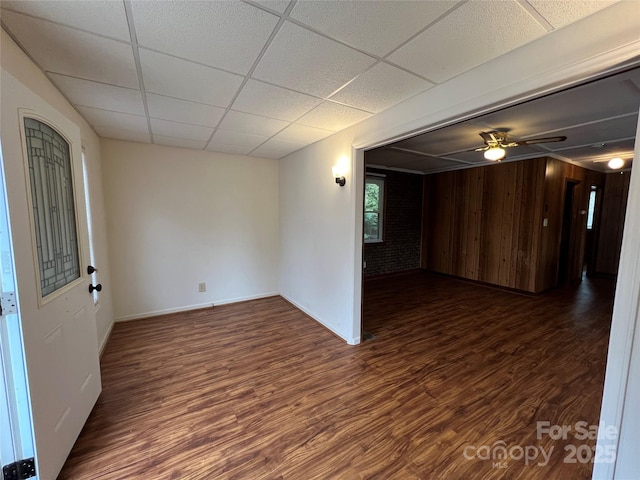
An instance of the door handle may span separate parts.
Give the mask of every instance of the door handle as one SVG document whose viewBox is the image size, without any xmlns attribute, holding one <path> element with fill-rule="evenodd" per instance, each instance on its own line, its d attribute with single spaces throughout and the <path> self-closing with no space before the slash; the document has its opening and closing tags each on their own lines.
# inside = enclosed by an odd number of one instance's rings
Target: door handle
<svg viewBox="0 0 640 480">
<path fill-rule="evenodd" d="M 102 285 L 100 284 L 95 285 L 90 284 L 88 288 L 89 289 L 89 293 L 92 294 L 94 290 L 98 292 L 100 292 L 102 289 Z"/>
<path fill-rule="evenodd" d="M 92 273 L 99 271 L 94 266 L 90 265 L 88 266 L 87 267 L 87 272 L 89 275 L 94 274 Z"/>
</svg>

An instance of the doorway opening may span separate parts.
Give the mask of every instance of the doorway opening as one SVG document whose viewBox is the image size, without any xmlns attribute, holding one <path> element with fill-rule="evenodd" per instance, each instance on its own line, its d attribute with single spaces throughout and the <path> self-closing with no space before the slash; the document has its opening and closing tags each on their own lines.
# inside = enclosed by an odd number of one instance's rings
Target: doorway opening
<svg viewBox="0 0 640 480">
<path fill-rule="evenodd" d="M 560 286 L 581 278 L 581 269 L 579 266 L 579 272 L 574 272 L 573 265 L 577 263 L 581 267 L 582 261 L 576 263 L 574 257 L 576 253 L 575 244 L 575 240 L 579 233 L 577 231 L 577 220 L 576 216 L 577 212 L 576 205 L 577 205 L 575 196 L 576 188 L 581 182 L 567 179 L 565 186 L 564 204 L 563 208 L 560 249 L 558 267 L 558 285 Z"/>
</svg>

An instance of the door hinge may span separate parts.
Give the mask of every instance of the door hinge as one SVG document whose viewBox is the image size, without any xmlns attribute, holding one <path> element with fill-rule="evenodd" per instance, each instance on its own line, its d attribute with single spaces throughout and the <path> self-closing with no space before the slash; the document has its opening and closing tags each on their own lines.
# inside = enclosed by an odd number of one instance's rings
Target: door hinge
<svg viewBox="0 0 640 480">
<path fill-rule="evenodd" d="M 4 315 L 15 314 L 17 313 L 17 304 L 15 294 L 15 292 L 0 292 L 0 316 Z"/>
<path fill-rule="evenodd" d="M 21 480 L 30 478 L 36 476 L 35 461 L 33 457 L 28 459 L 25 459 L 14 462 L 3 467 L 3 480 Z"/>
</svg>

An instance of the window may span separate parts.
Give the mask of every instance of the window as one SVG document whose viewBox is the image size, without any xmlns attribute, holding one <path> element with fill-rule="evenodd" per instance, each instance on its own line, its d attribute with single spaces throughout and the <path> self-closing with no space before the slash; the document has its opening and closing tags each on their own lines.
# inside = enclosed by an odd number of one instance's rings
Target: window
<svg viewBox="0 0 640 480">
<path fill-rule="evenodd" d="M 95 258 L 95 253 L 93 233 L 93 228 L 91 207 L 89 187 L 89 178 L 87 161 L 83 150 L 82 155 L 83 179 L 85 199 L 88 234 L 89 247 L 90 265 L 94 266 L 96 265 Z M 98 290 L 93 290 L 92 294 L 94 305 L 98 305 Z M 94 271 L 91 275 L 91 283 L 95 285 L 97 282 L 97 271 Z"/>
<path fill-rule="evenodd" d="M 384 176 L 379 176 L 367 175 L 365 182 L 364 228 L 364 241 L 368 243 L 383 242 L 384 213 L 384 192 L 385 180 Z"/>
<path fill-rule="evenodd" d="M 589 196 L 588 210 L 587 219 L 587 230 L 592 230 L 594 221 L 596 200 L 597 188 L 596 186 L 591 186 L 591 190 Z"/>
<path fill-rule="evenodd" d="M 40 290 L 43 298 L 80 277 L 79 259 L 70 150 L 68 142 L 56 131 L 48 125 L 33 118 L 25 118 L 24 122 L 34 226 L 39 268 Z"/>
</svg>

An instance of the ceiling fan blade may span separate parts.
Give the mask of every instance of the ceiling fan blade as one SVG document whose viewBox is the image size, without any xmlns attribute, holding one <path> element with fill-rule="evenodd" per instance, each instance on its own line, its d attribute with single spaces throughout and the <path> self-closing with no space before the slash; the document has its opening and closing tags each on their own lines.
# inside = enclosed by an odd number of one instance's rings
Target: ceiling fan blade
<svg viewBox="0 0 640 480">
<path fill-rule="evenodd" d="M 558 136 L 554 137 L 538 138 L 533 139 L 525 140 L 517 142 L 517 145 L 530 145 L 544 143 L 548 143 L 565 141 L 568 138 L 565 136 Z"/>
</svg>

